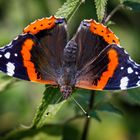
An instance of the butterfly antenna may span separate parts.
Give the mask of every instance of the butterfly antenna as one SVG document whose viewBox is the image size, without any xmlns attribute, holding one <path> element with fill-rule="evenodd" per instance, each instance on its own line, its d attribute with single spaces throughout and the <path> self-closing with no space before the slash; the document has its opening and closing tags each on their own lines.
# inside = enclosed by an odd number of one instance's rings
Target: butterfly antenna
<svg viewBox="0 0 140 140">
<path fill-rule="evenodd" d="M 90 116 L 79 103 L 73 96 L 70 96 L 71 98 L 77 105 L 83 112 L 85 115 L 86 116 L 88 117 L 86 118 L 90 118 Z"/>
</svg>

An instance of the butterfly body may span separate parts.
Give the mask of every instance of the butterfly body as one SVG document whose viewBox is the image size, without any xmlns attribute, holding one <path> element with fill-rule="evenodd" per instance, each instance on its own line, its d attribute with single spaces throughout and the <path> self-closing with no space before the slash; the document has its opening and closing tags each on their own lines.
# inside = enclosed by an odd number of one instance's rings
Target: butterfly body
<svg viewBox="0 0 140 140">
<path fill-rule="evenodd" d="M 44 84 L 58 85 L 65 99 L 69 97 L 72 93 L 75 87 L 88 89 L 93 90 L 122 90 L 135 87 L 140 86 L 140 66 L 132 60 L 128 54 L 124 49 L 120 47 L 120 43 L 119 40 L 113 32 L 108 28 L 102 24 L 98 23 L 94 20 L 86 20 L 82 21 L 75 35 L 68 41 L 67 33 L 66 20 L 63 18 L 58 18 L 54 16 L 49 17 L 51 18 L 44 18 L 37 20 L 29 25 L 23 30 L 23 34 L 20 35 L 14 40 L 9 44 L 1 48 L 0 49 L 0 70 L 11 76 L 25 80 L 34 82 L 38 82 Z"/>
</svg>

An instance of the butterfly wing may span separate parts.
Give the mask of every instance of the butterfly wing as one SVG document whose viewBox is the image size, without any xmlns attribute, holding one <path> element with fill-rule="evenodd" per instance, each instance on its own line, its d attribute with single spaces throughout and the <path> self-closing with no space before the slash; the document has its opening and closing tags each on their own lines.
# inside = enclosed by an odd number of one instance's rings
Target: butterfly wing
<svg viewBox="0 0 140 140">
<path fill-rule="evenodd" d="M 34 36 L 33 36 L 29 34 L 24 34 L 26 35 L 20 35 L 14 40 L 9 44 L 1 48 L 0 49 L 0 70 L 6 73 L 10 76 L 12 76 L 20 78 L 25 80 L 29 80 L 29 79 L 26 68 L 24 65 L 24 62 L 23 57 L 27 57 L 29 54 L 24 55 L 24 53 L 22 58 L 22 52 L 24 51 L 23 47 L 26 46 L 27 49 L 25 49 L 25 51 L 33 47 L 35 45 L 36 45 Z"/>
<path fill-rule="evenodd" d="M 139 65 L 138 65 L 130 59 L 129 55 L 125 53 L 124 49 L 120 48 L 119 45 L 119 40 L 110 29 L 109 29 L 103 25 L 98 23 L 93 20 L 86 20 L 81 23 L 81 24 L 76 34 L 72 40 L 76 42 L 78 50 L 78 54 L 76 62 L 77 67 L 76 82 L 76 87 L 95 90 L 100 90 L 109 89 L 107 90 L 125 89 L 130 88 L 138 86 L 139 80 L 138 76 L 139 74 L 140 69 Z"/>
<path fill-rule="evenodd" d="M 61 57 L 63 50 L 64 47 L 67 41 L 67 36 L 64 19 L 60 18 L 50 17 L 52 18 L 44 18 L 40 20 L 35 21 L 35 22 L 30 24 L 29 26 L 24 29 L 24 34 L 19 36 L 13 42 L 6 46 L 0 49 L 0 70 L 8 74 L 8 75 L 16 77 L 21 79 L 48 84 L 56 84 L 57 74 L 59 73 L 59 69 L 55 69 L 56 67 L 59 68 L 61 64 Z M 55 55 L 56 51 L 58 53 Z"/>
<path fill-rule="evenodd" d="M 120 89 L 123 90 L 136 87 L 140 86 L 140 65 L 133 61 L 129 55 L 124 49 L 119 46 L 114 44 L 113 47 L 116 51 L 116 53 L 118 60 L 118 64 L 111 78 L 110 77 L 105 87 L 104 88 L 104 89 L 111 90 L 116 90 Z M 112 59 L 113 61 L 113 58 Z"/>
</svg>

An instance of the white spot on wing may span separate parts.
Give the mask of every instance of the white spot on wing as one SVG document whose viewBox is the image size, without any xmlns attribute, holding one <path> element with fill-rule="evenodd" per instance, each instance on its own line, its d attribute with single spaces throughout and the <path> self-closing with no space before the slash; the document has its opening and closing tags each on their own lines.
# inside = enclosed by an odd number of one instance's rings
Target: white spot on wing
<svg viewBox="0 0 140 140">
<path fill-rule="evenodd" d="M 40 18 L 42 19 L 38 19 L 38 21 L 41 21 L 45 19 L 46 18 Z"/>
<path fill-rule="evenodd" d="M 0 59 L 2 56 L 3 55 L 0 55 Z"/>
<path fill-rule="evenodd" d="M 133 61 L 129 55 L 129 60 L 135 64 L 135 65 L 133 66 L 137 68 L 139 65 L 140 67 L 140 65 Z"/>
<path fill-rule="evenodd" d="M 121 48 L 123 47 L 118 44 L 116 45 L 120 48 Z"/>
<path fill-rule="evenodd" d="M 35 23 L 40 20 L 42 19 L 38 19 L 34 21 L 31 23 L 31 25 Z"/>
<path fill-rule="evenodd" d="M 28 24 L 28 26 L 23 29 L 26 30 L 29 26 Z"/>
<path fill-rule="evenodd" d="M 129 60 L 132 62 L 134 62 L 131 58 L 129 55 Z"/>
<path fill-rule="evenodd" d="M 135 74 L 138 75 L 138 72 L 136 70 Z"/>
<path fill-rule="evenodd" d="M 125 54 L 127 54 L 129 53 L 125 50 L 124 49 Z"/>
<path fill-rule="evenodd" d="M 134 73 L 133 72 L 133 70 L 130 66 L 127 70 L 128 74 Z"/>
<path fill-rule="evenodd" d="M 121 70 L 125 69 L 123 68 L 125 67 L 121 67 Z"/>
<path fill-rule="evenodd" d="M 138 86 L 140 86 L 140 81 L 139 81 L 135 84 Z"/>
<path fill-rule="evenodd" d="M 10 52 L 8 52 L 4 55 L 5 57 L 5 58 L 9 59 L 10 57 Z"/>
<path fill-rule="evenodd" d="M 137 66 L 140 66 L 140 65 L 135 62 L 136 67 Z"/>
<path fill-rule="evenodd" d="M 17 53 L 14 54 L 17 58 L 18 54 Z"/>
<path fill-rule="evenodd" d="M 16 37 L 12 40 L 16 40 L 14 41 L 18 40 L 19 36 Z"/>
<path fill-rule="evenodd" d="M 128 77 L 123 77 L 120 81 L 120 88 L 123 89 L 127 89 L 128 81 L 129 81 Z"/>
<path fill-rule="evenodd" d="M 6 64 L 7 68 L 7 75 L 11 76 L 15 75 L 14 74 L 15 67 L 13 63 L 9 62 Z"/>
</svg>

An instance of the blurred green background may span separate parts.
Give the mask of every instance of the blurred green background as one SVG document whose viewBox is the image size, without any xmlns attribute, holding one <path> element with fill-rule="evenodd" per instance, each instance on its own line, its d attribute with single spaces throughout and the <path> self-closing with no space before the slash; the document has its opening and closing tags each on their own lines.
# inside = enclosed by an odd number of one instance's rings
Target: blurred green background
<svg viewBox="0 0 140 140">
<path fill-rule="evenodd" d="M 92 119 L 89 130 L 88 136 L 88 140 L 140 140 L 140 88 L 136 89 L 132 89 L 127 92 L 117 92 L 113 93 L 107 92 L 96 92 L 96 102 L 99 100 L 107 100 L 112 103 L 123 112 L 123 115 L 113 113 L 104 111 L 98 111 L 98 114 L 101 120 L 99 123 L 96 119 Z M 17 127 L 22 126 L 30 126 L 34 115 L 38 105 L 40 104 L 43 91 L 45 90 L 45 86 L 40 84 L 32 83 L 25 81 L 19 81 L 3 90 L 4 84 L 6 84 L 4 80 L 0 80 L 0 135 L 3 136 L 7 132 Z M 0 46 L 7 44 L 14 38 L 21 33 L 25 26 L 26 26 L 31 22 L 39 18 L 48 17 L 56 13 L 57 11 L 66 0 L 10 0 L 6 1 L 4 0 L 0 0 Z M 125 9 L 121 9 L 110 19 L 116 23 L 110 27 L 121 40 L 121 44 L 128 52 L 137 63 L 140 63 L 140 12 L 135 13 Z M 72 18 L 68 25 L 69 34 L 70 38 L 76 31 L 80 23 L 84 19 L 91 19 L 89 18 L 97 19 L 94 2 L 94 0 L 86 0 L 85 4 L 82 4 L 79 10 L 75 14 Z M 83 129 L 84 119 L 77 119 L 67 124 L 64 133 L 64 140 L 72 139 L 71 136 L 73 135 L 75 139 L 79 139 Z M 73 112 L 73 104 L 69 104 L 69 100 L 68 102 L 60 111 L 57 117 L 60 121 L 70 116 Z M 116 7 L 120 0 L 108 0 L 107 11 L 109 12 Z M 54 140 L 61 139 L 61 137 L 53 137 Z M 40 134 L 43 140 L 45 134 Z M 87 94 L 81 93 L 83 97 Z M 1 78 L 4 74 L 0 74 Z M 7 82 L 12 79 L 8 79 Z M 85 93 L 88 91 L 84 91 Z"/>
</svg>

